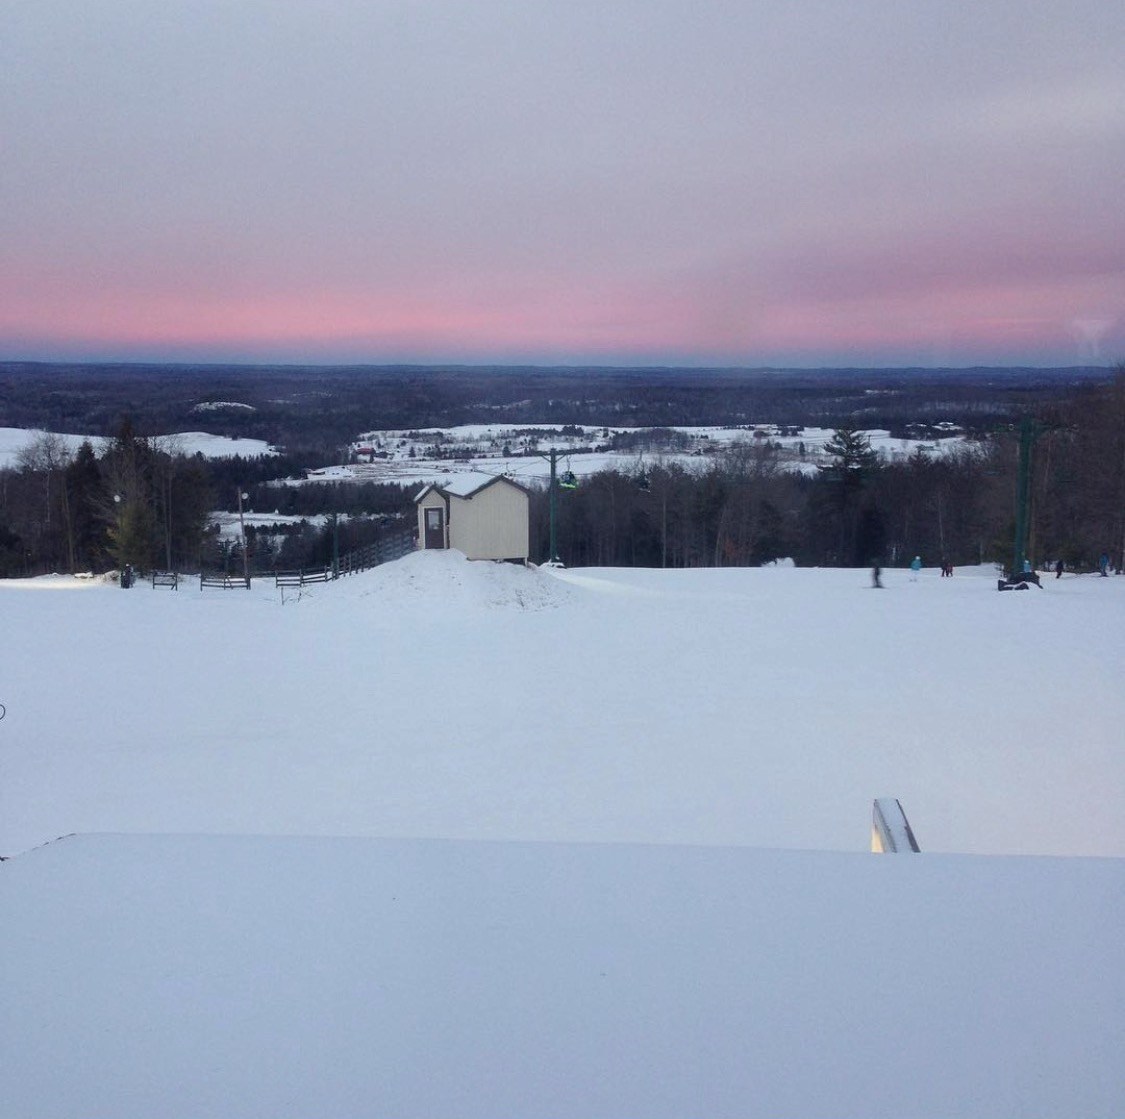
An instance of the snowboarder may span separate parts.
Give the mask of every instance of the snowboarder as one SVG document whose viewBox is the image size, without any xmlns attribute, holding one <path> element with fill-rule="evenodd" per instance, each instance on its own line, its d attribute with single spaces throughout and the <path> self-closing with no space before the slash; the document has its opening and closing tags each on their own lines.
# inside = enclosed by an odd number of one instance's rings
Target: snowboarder
<svg viewBox="0 0 1125 1119">
<path fill-rule="evenodd" d="M 1104 577 L 1108 577 L 1108 572 L 1109 558 L 1107 553 L 1103 552 L 1100 557 L 1099 562 L 1099 567 L 1100 575 Z"/>
<path fill-rule="evenodd" d="M 1061 578 L 1064 568 L 1064 563 L 1061 558 L 1056 561 L 1055 568 L 1056 579 Z"/>
<path fill-rule="evenodd" d="M 922 567 L 921 557 L 916 555 L 910 564 L 910 569 L 912 573 L 911 578 L 912 581 L 917 581 L 918 575 Z"/>
<path fill-rule="evenodd" d="M 878 559 L 873 561 L 872 568 L 872 587 L 881 589 L 883 585 L 881 582 L 881 567 Z"/>
</svg>

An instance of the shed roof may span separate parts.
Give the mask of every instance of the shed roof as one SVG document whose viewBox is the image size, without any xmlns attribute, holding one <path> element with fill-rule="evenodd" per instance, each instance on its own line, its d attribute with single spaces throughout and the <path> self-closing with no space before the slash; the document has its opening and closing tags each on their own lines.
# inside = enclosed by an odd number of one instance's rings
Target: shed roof
<svg viewBox="0 0 1125 1119">
<path fill-rule="evenodd" d="M 432 489 L 446 495 L 467 499 L 496 482 L 505 482 L 526 494 L 527 489 L 506 475 L 493 475 L 474 471 L 461 473 L 451 476 L 449 480 L 439 483 L 431 483 L 424 487 L 415 497 L 415 502 L 420 502 Z"/>
</svg>

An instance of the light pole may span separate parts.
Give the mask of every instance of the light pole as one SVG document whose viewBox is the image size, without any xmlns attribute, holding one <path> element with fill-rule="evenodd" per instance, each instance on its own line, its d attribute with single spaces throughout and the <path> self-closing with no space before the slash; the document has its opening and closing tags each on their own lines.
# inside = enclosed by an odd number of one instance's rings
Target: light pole
<svg viewBox="0 0 1125 1119">
<path fill-rule="evenodd" d="M 115 515 L 117 519 L 118 543 L 120 550 L 119 558 L 122 565 L 120 577 L 120 584 L 122 588 L 130 588 L 133 583 L 133 570 L 129 559 L 132 554 L 133 546 L 131 532 L 127 533 L 123 532 L 123 521 L 128 510 L 127 504 L 123 504 L 122 494 L 114 493 L 113 498 L 117 511 Z"/>
<path fill-rule="evenodd" d="M 246 585 L 249 586 L 248 560 L 243 509 L 243 500 L 248 498 L 249 494 L 245 493 L 239 487 L 238 498 L 238 510 L 240 525 L 240 530 L 241 544 L 244 578 Z"/>
</svg>

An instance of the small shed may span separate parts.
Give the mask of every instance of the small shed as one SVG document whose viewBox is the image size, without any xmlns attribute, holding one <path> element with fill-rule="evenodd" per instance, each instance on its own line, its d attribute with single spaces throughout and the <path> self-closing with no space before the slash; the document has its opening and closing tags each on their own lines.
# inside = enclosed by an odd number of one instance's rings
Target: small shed
<svg viewBox="0 0 1125 1119">
<path fill-rule="evenodd" d="M 490 475 L 475 472 L 455 475 L 447 482 L 428 484 L 415 498 L 418 511 L 418 543 L 422 549 L 458 549 L 470 560 L 488 559 L 527 562 L 529 554 L 529 494 L 526 488 L 505 475 Z"/>
</svg>

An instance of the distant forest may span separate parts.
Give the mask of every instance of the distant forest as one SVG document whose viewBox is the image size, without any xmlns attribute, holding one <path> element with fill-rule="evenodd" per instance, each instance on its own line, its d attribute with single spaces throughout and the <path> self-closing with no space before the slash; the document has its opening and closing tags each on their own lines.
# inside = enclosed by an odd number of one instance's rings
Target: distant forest
<svg viewBox="0 0 1125 1119">
<path fill-rule="evenodd" d="M 456 426 L 468 423 L 566 423 L 644 427 L 763 423 L 884 428 L 899 434 L 908 423 L 950 421 L 970 431 L 989 431 L 1024 410 L 1061 402 L 1081 386 L 1108 382 L 1112 371 L 1102 366 L 1055 369 L 842 369 L 808 370 L 534 368 L 505 367 L 317 367 L 145 365 L 73 365 L 0 362 L 0 426 L 113 436 L 127 415 L 138 431 L 151 434 L 196 430 L 267 441 L 302 459 L 311 454 L 322 463 L 365 430 Z M 246 408 L 208 408 L 214 402 L 245 404 Z"/>
<path fill-rule="evenodd" d="M 557 530 L 560 558 L 572 565 L 708 566 L 758 564 L 787 556 L 802 564 L 907 563 L 917 553 L 928 563 L 1009 562 L 1015 521 L 1018 424 L 1033 420 L 1028 551 L 1037 564 L 1061 559 L 1074 570 L 1092 570 L 1103 552 L 1125 567 L 1125 371 L 1090 368 L 1059 370 L 837 370 L 831 371 L 416 369 L 53 366 L 0 363 L 0 426 L 110 436 L 103 451 L 87 445 L 75 456 L 46 434 L 10 469 L 0 471 L 0 576 L 107 569 L 130 563 L 140 570 L 238 568 L 243 557 L 207 526 L 210 510 L 232 507 L 241 491 L 248 511 L 347 515 L 336 524 L 300 524 L 282 538 L 249 530 L 247 564 L 258 572 L 324 563 L 334 550 L 357 547 L 412 523 L 412 492 L 405 487 L 339 482 L 280 488 L 271 482 L 341 458 L 341 451 L 361 430 L 447 426 L 470 422 L 575 423 L 646 427 L 767 422 L 838 429 L 830 460 L 812 476 L 787 471 L 769 440 L 749 440 L 691 470 L 658 456 L 640 477 L 605 471 L 559 497 Z M 908 424 L 950 421 L 981 437 L 955 456 L 937 459 L 920 452 L 905 463 L 885 464 L 874 457 L 857 431 L 879 427 L 904 435 Z M 268 459 L 207 460 L 177 454 L 157 436 L 187 429 L 268 440 L 283 452 Z M 532 498 L 532 558 L 548 558 L 547 495 L 542 488 Z"/>
</svg>

